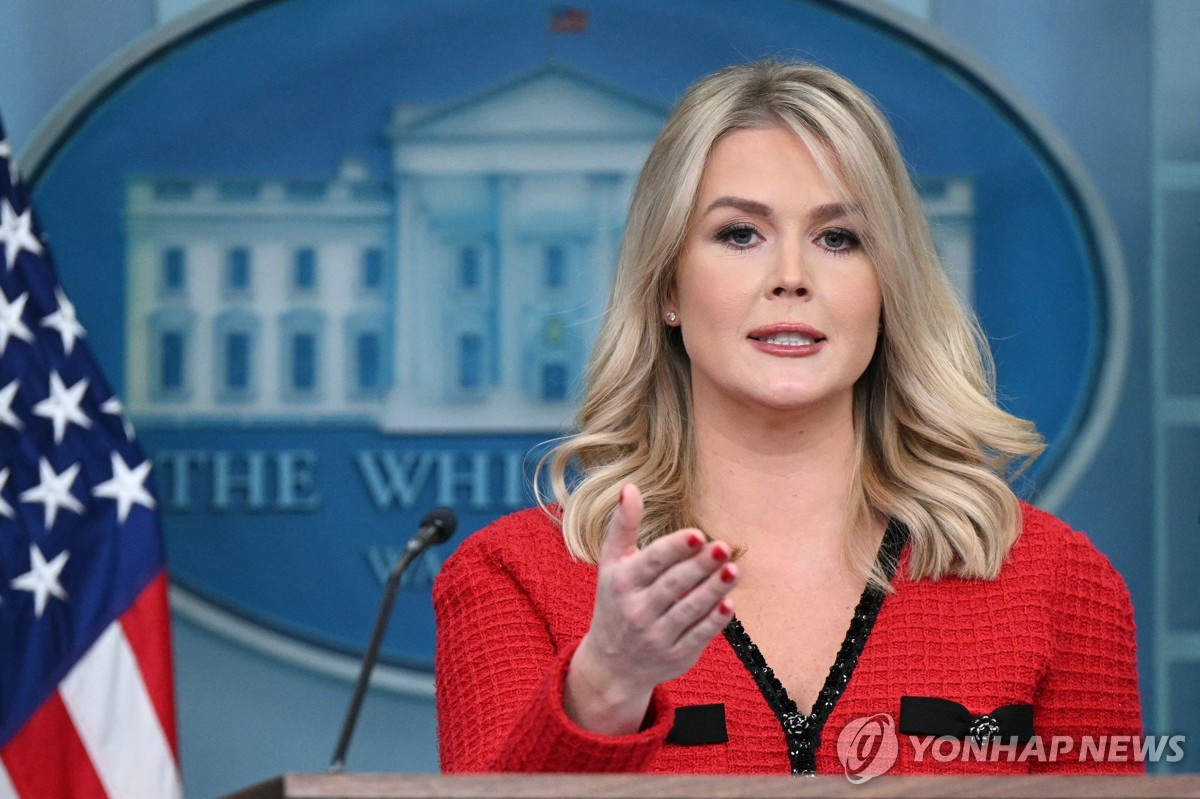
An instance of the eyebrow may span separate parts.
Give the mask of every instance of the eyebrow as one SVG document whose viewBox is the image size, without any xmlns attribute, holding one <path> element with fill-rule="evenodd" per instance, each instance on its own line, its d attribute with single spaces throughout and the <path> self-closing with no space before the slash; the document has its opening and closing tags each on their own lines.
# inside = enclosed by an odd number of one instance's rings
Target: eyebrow
<svg viewBox="0 0 1200 799">
<path fill-rule="evenodd" d="M 773 216 L 773 209 L 764 203 L 744 198 L 732 196 L 722 196 L 713 201 L 704 211 L 705 215 L 719 208 L 731 208 L 750 214 L 769 218 Z M 809 217 L 812 224 L 817 224 L 845 216 L 852 216 L 861 214 L 861 208 L 857 204 L 851 205 L 840 203 L 828 203 L 816 207 L 810 212 Z"/>
<path fill-rule="evenodd" d="M 730 196 L 722 196 L 713 201 L 704 211 L 705 215 L 719 208 L 730 208 L 754 215 L 768 217 L 773 215 L 772 208 L 762 203 L 747 199 Z"/>
<path fill-rule="evenodd" d="M 810 214 L 810 218 L 814 224 L 818 224 L 838 218 L 850 216 L 861 216 L 862 210 L 858 204 L 831 203 L 819 206 L 813 209 Z"/>
</svg>

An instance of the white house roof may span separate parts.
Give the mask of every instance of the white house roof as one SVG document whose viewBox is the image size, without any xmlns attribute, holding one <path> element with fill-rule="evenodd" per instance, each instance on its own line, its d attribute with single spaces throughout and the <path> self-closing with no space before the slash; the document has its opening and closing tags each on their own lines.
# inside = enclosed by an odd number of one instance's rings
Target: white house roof
<svg viewBox="0 0 1200 799">
<path fill-rule="evenodd" d="M 398 174 L 511 174 L 585 172 L 637 173 L 666 115 L 665 109 L 596 78 L 552 62 L 461 100 L 430 108 L 396 106 L 388 133 L 392 143 L 392 165 Z"/>
<path fill-rule="evenodd" d="M 550 63 L 472 96 L 440 106 L 418 109 L 408 106 L 396 106 L 389 134 L 396 146 L 411 142 L 461 142 L 476 145 L 486 141 L 568 139 L 579 142 L 594 139 L 651 141 L 665 120 L 665 109 L 619 88 L 560 64 Z"/>
</svg>

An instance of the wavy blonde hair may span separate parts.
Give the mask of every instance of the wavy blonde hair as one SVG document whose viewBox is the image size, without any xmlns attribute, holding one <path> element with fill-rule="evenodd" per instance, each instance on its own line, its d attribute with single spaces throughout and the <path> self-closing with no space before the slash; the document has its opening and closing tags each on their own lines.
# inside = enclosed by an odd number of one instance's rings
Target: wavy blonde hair
<svg viewBox="0 0 1200 799">
<path fill-rule="evenodd" d="M 1019 504 L 1005 476 L 1035 458 L 1044 447 L 1032 424 L 997 407 L 993 366 L 986 340 L 973 314 L 959 302 L 939 262 L 926 218 L 888 123 L 867 95 L 844 78 L 817 66 L 768 61 L 726 68 L 697 81 L 678 102 L 652 148 L 633 195 L 608 310 L 590 361 L 577 434 L 559 441 L 538 465 L 538 503 L 561 520 L 565 541 L 573 556 L 595 563 L 622 484 L 637 483 L 646 502 L 640 544 L 694 523 L 690 494 L 694 473 L 689 361 L 677 330 L 662 323 L 662 312 L 675 278 L 677 261 L 709 153 L 720 138 L 734 130 L 780 126 L 794 131 L 805 143 L 832 184 L 862 211 L 864 246 L 875 267 L 882 296 L 882 327 L 875 355 L 854 389 L 856 476 L 851 495 L 853 526 L 845 547 L 849 564 L 878 586 L 888 583 L 876 560 L 872 519 L 895 518 L 908 526 L 912 548 L 911 575 L 916 579 L 953 575 L 994 579 L 1021 528 Z M 546 476 L 559 508 L 551 510 L 542 485 Z"/>
</svg>

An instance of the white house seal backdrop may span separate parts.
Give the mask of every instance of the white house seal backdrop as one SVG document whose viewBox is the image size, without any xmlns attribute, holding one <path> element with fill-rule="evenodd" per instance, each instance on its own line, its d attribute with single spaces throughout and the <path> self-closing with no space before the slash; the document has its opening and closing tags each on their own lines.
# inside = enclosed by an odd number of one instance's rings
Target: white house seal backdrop
<svg viewBox="0 0 1200 799">
<path fill-rule="evenodd" d="M 451 504 L 461 516 L 456 541 L 498 516 L 531 502 L 527 479 L 538 444 L 569 430 L 587 357 L 607 299 L 628 200 L 642 161 L 672 102 L 694 78 L 729 63 L 770 55 L 810 59 L 844 73 L 874 95 L 892 118 L 954 282 L 978 312 L 996 353 L 1002 399 L 1014 412 L 1035 419 L 1052 446 L 1020 485 L 1050 503 L 1067 489 L 1105 417 L 1124 352 L 1120 268 L 1071 169 L 1004 93 L 903 27 L 834 0 L 596 2 L 571 10 L 525 0 L 504 3 L 280 0 L 237 5 L 131 58 L 42 146 L 30 179 L 63 276 L 96 353 L 135 422 L 162 508 L 170 574 L 182 609 L 211 627 L 318 668 L 359 654 L 392 558 L 429 506 Z M 428 586 L 452 543 L 422 559 L 403 587 L 404 622 L 393 625 L 384 650 L 397 685 L 427 692 L 434 637 Z"/>
</svg>

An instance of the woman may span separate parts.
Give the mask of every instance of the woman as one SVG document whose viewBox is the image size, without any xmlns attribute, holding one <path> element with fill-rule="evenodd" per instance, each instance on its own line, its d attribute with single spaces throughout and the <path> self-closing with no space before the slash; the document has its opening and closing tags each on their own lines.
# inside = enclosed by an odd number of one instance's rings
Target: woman
<svg viewBox="0 0 1200 799">
<path fill-rule="evenodd" d="M 822 68 L 769 62 L 728 68 L 701 80 L 682 97 L 651 151 L 632 200 L 614 291 L 592 360 L 578 434 L 559 444 L 548 464 L 556 504 L 507 516 L 468 539 L 445 565 L 433 591 L 439 626 L 437 668 L 441 764 L 446 771 L 842 772 L 838 752 L 870 716 L 899 737 L 895 772 L 1140 771 L 1140 763 L 1019 756 L 1025 746 L 995 749 L 994 742 L 1072 737 L 1141 734 L 1132 617 L 1125 584 L 1085 537 L 1016 498 L 1003 477 L 1042 450 L 1032 425 L 997 408 L 985 340 L 941 272 L 921 207 L 883 115 L 857 87 Z M 941 763 L 927 744 L 937 734 L 973 741 L 983 754 Z"/>
</svg>

